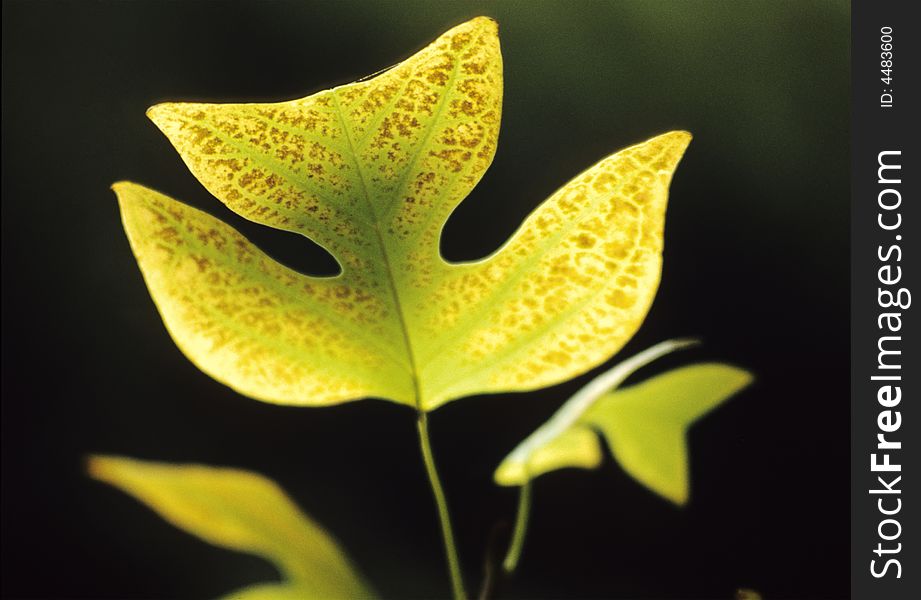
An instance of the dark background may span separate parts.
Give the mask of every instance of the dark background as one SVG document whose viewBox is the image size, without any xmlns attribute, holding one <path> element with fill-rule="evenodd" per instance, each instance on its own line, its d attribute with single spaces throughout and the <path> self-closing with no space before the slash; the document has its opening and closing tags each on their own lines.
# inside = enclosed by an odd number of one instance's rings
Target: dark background
<svg viewBox="0 0 921 600">
<path fill-rule="evenodd" d="M 443 244 L 448 259 L 478 258 L 498 246 L 541 200 L 579 171 L 619 148 L 677 127 L 696 135 L 672 185 L 662 285 L 648 320 L 623 352 L 626 356 L 668 337 L 702 335 L 705 347 L 669 359 L 646 373 L 695 359 L 720 358 L 752 369 L 756 385 L 702 421 L 691 431 L 692 501 L 683 511 L 650 494 L 610 462 L 597 472 L 561 471 L 537 480 L 531 534 L 518 578 L 504 589 L 506 597 L 730 598 L 737 587 L 753 587 L 769 598 L 841 598 L 848 592 L 848 180 L 849 10 L 846 2 L 289 2 L 3 2 L 2 319 L 2 591 L 6 597 L 209 598 L 276 575 L 258 559 L 214 548 L 171 527 L 130 498 L 84 477 L 82 458 L 92 452 L 245 467 L 272 476 L 340 539 L 375 586 L 388 597 L 432 597 L 448 593 L 435 511 L 418 452 L 412 411 L 383 401 L 363 401 L 325 409 L 282 408 L 246 399 L 204 376 L 176 350 L 157 316 L 122 231 L 110 183 L 133 179 L 221 216 L 284 263 L 309 272 L 330 271 L 333 262 L 303 239 L 245 222 L 207 195 L 143 111 L 163 100 L 250 101 L 289 99 L 349 81 L 395 63 L 461 20 L 483 13 L 499 19 L 505 63 L 505 104 L 499 150 L 490 172 L 448 223 Z M 466 399 L 441 408 L 430 418 L 435 450 L 450 500 L 468 582 L 475 589 L 487 533 L 495 522 L 513 516 L 515 493 L 492 485 L 491 473 L 503 456 L 587 380 L 588 375 L 542 392 Z"/>
</svg>

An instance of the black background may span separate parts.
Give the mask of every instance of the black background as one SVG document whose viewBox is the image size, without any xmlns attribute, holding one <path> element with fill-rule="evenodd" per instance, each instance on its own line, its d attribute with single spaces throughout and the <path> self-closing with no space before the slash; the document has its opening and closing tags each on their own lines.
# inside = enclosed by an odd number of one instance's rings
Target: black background
<svg viewBox="0 0 921 600">
<path fill-rule="evenodd" d="M 755 587 L 768 598 L 844 598 L 848 589 L 848 5 L 843 2 L 465 2 L 461 3 L 3 2 L 2 345 L 2 590 L 5 597 L 208 598 L 276 575 L 260 560 L 211 547 L 168 525 L 126 496 L 84 477 L 82 458 L 91 451 L 245 467 L 273 477 L 340 539 L 381 593 L 394 597 L 433 597 L 448 591 L 435 513 L 416 445 L 412 412 L 379 400 L 322 409 L 282 408 L 243 398 L 197 371 L 174 347 L 155 312 L 122 231 L 110 183 L 133 179 L 221 216 L 284 263 L 309 272 L 329 271 L 332 261 L 304 240 L 242 221 L 207 194 L 143 113 L 160 100 L 254 101 L 293 98 L 362 76 L 398 61 L 463 19 L 485 13 L 499 19 L 505 63 L 505 104 L 499 150 L 489 173 L 447 224 L 442 250 L 450 260 L 480 257 L 498 246 L 528 212 L 559 185 L 606 154 L 669 129 L 686 128 L 696 135 L 672 185 L 662 285 L 646 323 L 624 351 L 626 356 L 668 337 L 702 335 L 706 345 L 651 369 L 706 358 L 724 359 L 754 370 L 758 383 L 692 429 L 692 501 L 679 511 L 632 481 L 610 461 L 598 472 L 564 471 L 545 476 L 536 483 L 533 523 L 518 579 L 503 590 L 508 597 L 730 598 L 737 587 Z M 469 587 L 474 588 L 489 528 L 514 512 L 515 494 L 492 485 L 491 473 L 502 457 L 586 380 L 588 375 L 542 392 L 458 400 L 431 415 L 435 449 L 453 511 Z"/>
</svg>

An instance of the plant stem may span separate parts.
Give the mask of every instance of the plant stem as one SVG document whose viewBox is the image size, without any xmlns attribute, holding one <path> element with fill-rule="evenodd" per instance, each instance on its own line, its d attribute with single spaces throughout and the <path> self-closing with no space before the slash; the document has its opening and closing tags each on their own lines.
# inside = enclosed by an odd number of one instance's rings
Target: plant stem
<svg viewBox="0 0 921 600">
<path fill-rule="evenodd" d="M 426 412 L 419 411 L 417 422 L 421 451 L 437 507 L 449 570 L 451 578 L 453 597 L 457 600 L 466 600 L 467 596 L 464 585 L 446 498 L 438 475 L 433 456 L 429 437 Z"/>
<path fill-rule="evenodd" d="M 516 569 L 520 559 L 526 535 L 530 515 L 531 503 L 532 481 L 528 480 L 520 489 L 518 510 L 516 520 L 515 527 L 509 549 L 503 562 L 503 570 L 507 575 L 511 575 Z"/>
</svg>

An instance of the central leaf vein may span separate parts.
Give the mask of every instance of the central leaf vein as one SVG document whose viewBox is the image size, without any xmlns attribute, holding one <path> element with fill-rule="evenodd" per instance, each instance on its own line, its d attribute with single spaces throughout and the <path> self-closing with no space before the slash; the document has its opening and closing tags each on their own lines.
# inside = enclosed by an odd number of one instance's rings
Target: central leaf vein
<svg viewBox="0 0 921 600">
<path fill-rule="evenodd" d="M 349 146 L 351 158 L 358 175 L 366 208 L 371 217 L 370 221 L 380 250 L 388 285 L 399 322 L 410 370 L 416 407 L 420 412 L 424 411 L 419 374 L 407 319 L 401 300 L 386 241 L 380 229 L 380 222 L 371 199 L 368 185 L 352 133 L 344 118 L 338 95 L 334 89 L 332 94 L 338 119 Z M 394 188 L 394 201 L 398 199 L 404 188 L 411 173 L 415 172 L 416 167 L 424 152 L 448 103 L 449 93 L 457 75 L 459 61 L 455 60 L 446 88 L 433 117 L 429 122 L 409 165 Z"/>
</svg>

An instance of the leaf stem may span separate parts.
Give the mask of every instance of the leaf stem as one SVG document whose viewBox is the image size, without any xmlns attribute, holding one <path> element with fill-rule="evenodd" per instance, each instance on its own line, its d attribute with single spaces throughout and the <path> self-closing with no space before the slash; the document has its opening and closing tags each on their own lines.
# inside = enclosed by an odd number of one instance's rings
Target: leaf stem
<svg viewBox="0 0 921 600">
<path fill-rule="evenodd" d="M 531 508 L 531 499 L 533 482 L 530 479 L 520 487 L 518 509 L 515 526 L 510 546 L 503 562 L 503 569 L 506 575 L 511 575 L 517 568 L 521 555 L 528 527 Z"/>
<path fill-rule="evenodd" d="M 446 555 L 451 578 L 452 589 L 455 600 L 466 600 L 467 596 L 464 586 L 462 574 L 450 518 L 447 502 L 435 464 L 431 448 L 427 422 L 427 414 L 423 411 L 419 411 L 417 422 L 421 451 L 430 483 L 437 506 Z"/>
</svg>

